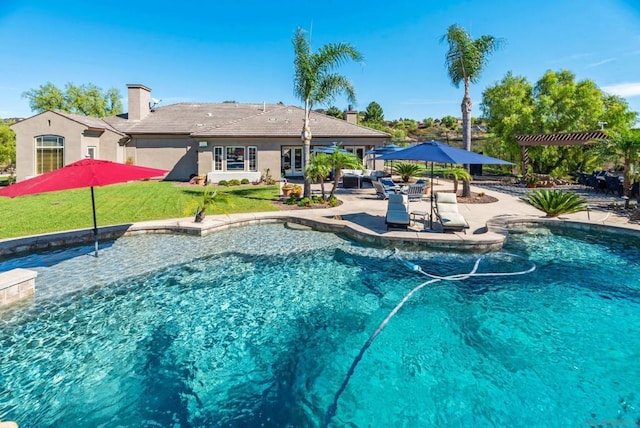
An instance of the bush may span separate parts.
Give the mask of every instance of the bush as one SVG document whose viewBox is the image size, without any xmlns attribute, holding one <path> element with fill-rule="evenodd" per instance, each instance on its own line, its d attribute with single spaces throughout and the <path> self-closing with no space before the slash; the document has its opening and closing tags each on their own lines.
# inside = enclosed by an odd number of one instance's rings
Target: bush
<svg viewBox="0 0 640 428">
<path fill-rule="evenodd" d="M 394 172 L 402 177 L 403 182 L 407 183 L 413 175 L 414 176 L 418 175 L 423 169 L 421 165 L 410 163 L 397 163 L 393 168 Z"/>
<path fill-rule="evenodd" d="M 587 200 L 574 193 L 568 192 L 563 192 L 559 190 L 540 189 L 528 193 L 520 199 L 537 209 L 544 212 L 549 217 L 556 217 L 562 214 L 569 214 L 587 210 Z"/>
<path fill-rule="evenodd" d="M 301 199 L 298 201 L 298 206 L 303 207 L 310 207 L 313 205 L 313 201 L 310 198 L 306 197 Z"/>
<path fill-rule="evenodd" d="M 249 184 L 250 184 L 250 180 L 246 178 L 243 178 L 240 182 L 240 184 L 244 185 Z"/>
<path fill-rule="evenodd" d="M 329 200 L 328 202 L 330 207 L 335 207 L 341 204 L 340 203 L 336 196 L 332 196 Z"/>
<path fill-rule="evenodd" d="M 233 179 L 229 181 L 229 185 L 232 186 L 239 186 L 241 184 L 240 180 L 236 179 Z"/>
<path fill-rule="evenodd" d="M 229 186 L 229 182 L 225 180 L 220 180 L 218 183 L 219 186 Z"/>
</svg>

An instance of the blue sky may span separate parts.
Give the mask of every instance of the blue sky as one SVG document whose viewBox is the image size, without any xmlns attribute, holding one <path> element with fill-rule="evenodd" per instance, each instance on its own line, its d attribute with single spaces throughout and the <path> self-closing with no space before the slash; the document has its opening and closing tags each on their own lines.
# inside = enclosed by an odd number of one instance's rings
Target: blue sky
<svg viewBox="0 0 640 428">
<path fill-rule="evenodd" d="M 487 34 L 506 40 L 502 49 L 493 54 L 479 82 L 472 86 L 473 116 L 480 116 L 481 91 L 502 79 L 508 71 L 526 77 L 533 85 L 548 70 L 569 69 L 579 80 L 592 79 L 603 90 L 625 97 L 632 110 L 640 112 L 640 0 L 485 0 L 409 1 L 383 2 L 334 0 L 281 2 L 223 0 L 170 2 L 141 0 L 123 3 L 68 0 L 0 0 L 0 117 L 26 117 L 33 114 L 21 93 L 50 81 L 62 89 L 66 83 L 82 84 L 93 83 L 104 90 L 114 87 L 125 97 L 127 83 L 142 83 L 152 89 L 152 96 L 163 100 L 163 105 L 179 102 L 219 102 L 227 100 L 302 105 L 293 92 L 293 51 L 291 40 L 298 26 L 310 31 L 313 49 L 330 42 L 350 42 L 364 54 L 365 65 L 351 64 L 340 69 L 354 84 L 358 99 L 357 109 L 364 110 L 370 101 L 381 104 L 387 119 L 459 116 L 463 89 L 451 85 L 444 64 L 446 45 L 439 40 L 451 24 L 461 25 L 475 38 Z M 348 107 L 345 99 L 339 96 L 333 104 L 342 109 Z"/>
</svg>

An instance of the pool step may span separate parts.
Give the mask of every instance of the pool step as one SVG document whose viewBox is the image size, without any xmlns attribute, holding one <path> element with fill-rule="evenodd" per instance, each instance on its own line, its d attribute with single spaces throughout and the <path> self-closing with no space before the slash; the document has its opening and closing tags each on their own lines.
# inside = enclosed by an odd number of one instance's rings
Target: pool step
<svg viewBox="0 0 640 428">
<path fill-rule="evenodd" d="M 17 268 L 9 271 L 0 273 L 0 306 L 8 305 L 17 301 L 35 295 L 35 279 L 37 276 L 37 272 L 32 270 Z M 5 422 L 0 422 L 0 428 L 6 428 L 2 425 Z"/>
</svg>

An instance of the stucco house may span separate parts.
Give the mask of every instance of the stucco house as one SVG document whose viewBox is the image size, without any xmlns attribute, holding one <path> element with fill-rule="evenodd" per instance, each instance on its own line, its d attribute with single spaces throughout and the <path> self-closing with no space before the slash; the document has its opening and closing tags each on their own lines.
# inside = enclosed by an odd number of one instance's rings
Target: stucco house
<svg viewBox="0 0 640 428">
<path fill-rule="evenodd" d="M 304 110 L 298 107 L 279 104 L 209 103 L 180 103 L 164 106 L 152 106 L 151 101 L 151 89 L 141 84 L 128 84 L 128 113 L 104 118 L 94 118 L 53 111 L 42 112 L 11 125 L 16 134 L 17 153 L 16 176 L 18 181 L 52 170 L 86 157 L 167 169 L 169 180 L 189 180 L 192 175 L 207 175 L 210 182 L 235 178 L 256 181 L 268 171 L 274 178 L 302 176 L 304 162 L 301 135 Z M 346 149 L 365 159 L 365 152 L 388 142 L 390 137 L 387 133 L 356 125 L 356 112 L 346 111 L 344 120 L 318 113 L 311 113 L 312 147 L 327 146 L 334 142 L 342 143 Z"/>
</svg>

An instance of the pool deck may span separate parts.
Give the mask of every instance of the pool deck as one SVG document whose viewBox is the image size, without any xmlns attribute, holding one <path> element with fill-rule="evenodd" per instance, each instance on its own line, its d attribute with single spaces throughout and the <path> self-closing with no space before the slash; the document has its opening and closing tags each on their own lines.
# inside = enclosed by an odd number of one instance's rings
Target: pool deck
<svg viewBox="0 0 640 428">
<path fill-rule="evenodd" d="M 296 209 L 280 211 L 223 215 L 207 215 L 202 223 L 195 223 L 192 217 L 144 222 L 100 228 L 100 240 L 116 239 L 120 236 L 150 233 L 184 233 L 203 236 L 227 228 L 259 223 L 284 222 L 293 227 L 308 227 L 317 230 L 344 234 L 355 240 L 369 244 L 387 246 L 414 245 L 425 247 L 474 251 L 488 251 L 500 249 L 506 240 L 510 226 L 539 224 L 560 224 L 583 229 L 600 229 L 604 227 L 608 230 L 640 237 L 640 224 L 629 222 L 627 218 L 606 210 L 596 210 L 550 218 L 523 202 L 515 195 L 472 185 L 472 192 L 483 192 L 498 199 L 497 202 L 485 204 L 458 204 L 459 211 L 466 219 L 470 227 L 466 232 L 451 232 L 443 233 L 440 224 L 434 218 L 430 229 L 428 218 L 425 223 L 419 218 L 407 230 L 387 229 L 385 222 L 387 202 L 377 198 L 372 187 L 357 189 L 338 189 L 337 196 L 343 202 L 339 207 L 318 209 Z M 0 256 L 48 248 L 92 242 L 92 229 L 79 230 L 0 241 Z M 422 201 L 410 202 L 409 211 L 431 212 L 430 202 L 427 196 Z M 452 183 L 441 179 L 434 187 L 435 191 L 452 191 Z"/>
</svg>

